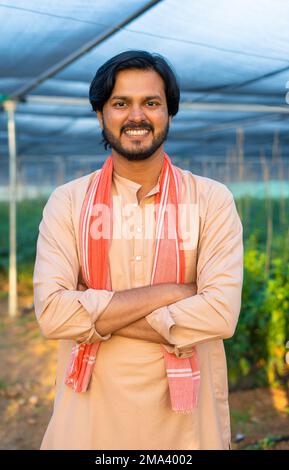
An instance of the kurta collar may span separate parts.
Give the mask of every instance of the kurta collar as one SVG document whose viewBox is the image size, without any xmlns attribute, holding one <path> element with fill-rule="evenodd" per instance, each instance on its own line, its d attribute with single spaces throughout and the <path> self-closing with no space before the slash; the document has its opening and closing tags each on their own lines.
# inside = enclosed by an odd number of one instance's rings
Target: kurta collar
<svg viewBox="0 0 289 470">
<path fill-rule="evenodd" d="M 123 177 L 121 176 L 113 170 L 113 179 L 118 183 L 126 187 L 128 187 L 132 189 L 135 193 L 142 187 L 142 185 L 131 180 Z M 159 192 L 160 190 L 160 185 L 159 180 L 160 182 L 160 177 L 159 175 L 157 184 L 151 190 L 145 197 L 147 197 L 155 194 Z"/>
</svg>

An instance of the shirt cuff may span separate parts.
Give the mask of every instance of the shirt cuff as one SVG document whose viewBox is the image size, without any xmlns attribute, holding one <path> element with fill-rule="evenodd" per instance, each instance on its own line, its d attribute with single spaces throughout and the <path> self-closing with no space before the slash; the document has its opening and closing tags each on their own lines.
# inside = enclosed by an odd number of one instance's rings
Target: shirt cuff
<svg viewBox="0 0 289 470">
<path fill-rule="evenodd" d="M 98 333 L 93 325 L 90 333 L 88 337 L 84 338 L 86 339 L 82 341 L 81 340 L 76 342 L 80 344 L 82 343 L 89 344 L 95 343 L 93 342 L 105 341 L 109 339 L 110 339 L 111 335 L 110 333 L 104 336 L 102 336 Z"/>
<path fill-rule="evenodd" d="M 146 316 L 146 319 L 152 328 L 153 328 L 171 344 L 162 346 L 170 353 L 174 353 L 176 357 L 181 358 L 187 358 L 192 356 L 193 350 L 193 344 L 187 344 L 176 346 L 174 339 L 174 328 L 173 328 L 176 324 L 170 312 L 169 308 L 165 306 L 155 310 L 150 314 Z"/>
<path fill-rule="evenodd" d="M 83 294 L 79 297 L 78 301 L 91 316 L 91 320 L 92 324 L 91 327 L 91 331 L 88 338 L 86 338 L 84 342 L 89 344 L 93 343 L 97 341 L 104 341 L 110 339 L 111 335 L 110 333 L 104 336 L 102 336 L 96 331 L 95 327 L 95 323 L 97 319 L 106 308 L 110 302 L 114 294 L 114 291 L 102 290 L 88 289 L 82 293 Z"/>
<path fill-rule="evenodd" d="M 166 345 L 161 345 L 170 353 L 175 354 L 176 357 L 181 358 L 187 358 L 192 356 L 193 352 L 192 347 L 191 348 L 187 350 L 183 350 L 182 347 Z"/>
<path fill-rule="evenodd" d="M 167 307 L 162 307 L 153 311 L 153 312 L 146 316 L 146 319 L 152 328 L 155 330 L 171 344 L 171 340 L 170 329 L 176 324 L 172 317 Z"/>
<path fill-rule="evenodd" d="M 187 358 L 192 356 L 193 354 L 193 346 L 191 346 L 188 348 L 184 350 L 182 347 L 166 345 L 161 345 L 170 353 L 176 354 L 175 355 L 176 357 L 181 358 Z"/>
</svg>

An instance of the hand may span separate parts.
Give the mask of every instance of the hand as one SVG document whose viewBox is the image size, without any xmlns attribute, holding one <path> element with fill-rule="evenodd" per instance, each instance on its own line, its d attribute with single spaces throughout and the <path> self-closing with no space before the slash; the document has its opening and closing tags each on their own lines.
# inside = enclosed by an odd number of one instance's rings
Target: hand
<svg viewBox="0 0 289 470">
<path fill-rule="evenodd" d="M 88 289 L 86 285 L 81 283 L 78 283 L 77 287 L 77 291 L 86 291 Z"/>
<path fill-rule="evenodd" d="M 187 358 L 192 356 L 193 355 L 193 351 L 194 347 L 192 345 L 191 347 L 187 349 L 184 352 L 183 349 L 180 353 L 180 351 L 178 351 L 175 353 L 177 357 L 182 358 Z"/>
<path fill-rule="evenodd" d="M 84 291 L 88 289 L 88 287 L 87 287 L 83 278 L 81 270 L 79 271 L 77 287 L 77 291 Z"/>
</svg>

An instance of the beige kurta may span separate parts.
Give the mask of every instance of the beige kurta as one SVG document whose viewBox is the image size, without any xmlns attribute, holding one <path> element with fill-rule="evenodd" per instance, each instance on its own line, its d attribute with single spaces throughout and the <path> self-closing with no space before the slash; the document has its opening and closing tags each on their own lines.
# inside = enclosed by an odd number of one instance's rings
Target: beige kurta
<svg viewBox="0 0 289 470">
<path fill-rule="evenodd" d="M 159 190 L 159 183 L 138 204 L 137 192 L 141 185 L 113 173 L 112 195 L 121 196 L 122 204 L 134 203 L 137 236 L 133 238 L 114 236 L 109 253 L 112 291 L 87 289 L 83 292 L 77 290 L 79 274 L 79 219 L 81 208 L 92 174 L 77 179 L 57 188 L 47 202 L 39 229 L 34 277 L 36 316 L 44 337 L 59 340 L 58 362 L 54 410 L 40 449 L 91 449 L 98 450 L 121 449 L 183 449 L 228 449 L 231 441 L 226 358 L 222 341 L 234 334 L 240 310 L 243 269 L 242 227 L 231 192 L 221 183 L 181 170 L 183 183 L 181 200 L 182 204 L 194 204 L 197 216 L 194 229 L 197 235 L 197 246 L 185 251 L 186 267 L 185 281 L 197 283 L 196 295 L 157 310 L 146 317 L 147 321 L 173 345 L 166 348 L 179 356 L 185 356 L 188 346 L 195 345 L 199 356 L 201 379 L 199 406 L 192 414 L 179 414 L 171 410 L 166 372 L 160 344 L 113 335 L 101 337 L 94 328 L 94 322 L 103 311 L 116 291 L 150 284 L 153 259 L 154 240 L 146 239 L 144 235 L 148 221 L 143 217 L 146 205 L 154 203 L 154 196 Z M 89 390 L 85 393 L 76 393 L 64 384 L 64 377 L 74 341 L 91 342 L 102 340 L 97 357 Z"/>
</svg>

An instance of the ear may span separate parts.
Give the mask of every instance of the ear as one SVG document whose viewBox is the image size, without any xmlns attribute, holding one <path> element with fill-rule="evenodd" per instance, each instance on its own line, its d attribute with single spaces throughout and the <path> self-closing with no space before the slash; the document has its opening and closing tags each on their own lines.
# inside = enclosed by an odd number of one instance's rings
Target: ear
<svg viewBox="0 0 289 470">
<path fill-rule="evenodd" d="M 172 115 L 170 115 L 169 118 L 169 125 L 171 125 L 172 117 Z"/>
<path fill-rule="evenodd" d="M 103 128 L 103 116 L 101 111 L 97 111 L 96 114 L 97 112 L 97 116 L 99 123 L 99 124 L 102 130 Z"/>
</svg>

